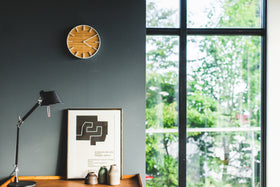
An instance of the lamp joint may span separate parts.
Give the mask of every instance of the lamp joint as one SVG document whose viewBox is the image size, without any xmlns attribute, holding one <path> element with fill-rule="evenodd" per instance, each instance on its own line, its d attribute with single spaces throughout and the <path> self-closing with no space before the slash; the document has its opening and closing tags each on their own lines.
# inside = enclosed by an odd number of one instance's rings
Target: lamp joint
<svg viewBox="0 0 280 187">
<path fill-rule="evenodd" d="M 23 123 L 24 121 L 20 118 L 22 117 L 18 116 L 18 122 L 17 127 L 20 128 L 20 127 Z"/>
<path fill-rule="evenodd" d="M 41 106 L 42 100 L 42 98 L 40 97 L 37 102 L 39 106 L 40 104 Z"/>
</svg>

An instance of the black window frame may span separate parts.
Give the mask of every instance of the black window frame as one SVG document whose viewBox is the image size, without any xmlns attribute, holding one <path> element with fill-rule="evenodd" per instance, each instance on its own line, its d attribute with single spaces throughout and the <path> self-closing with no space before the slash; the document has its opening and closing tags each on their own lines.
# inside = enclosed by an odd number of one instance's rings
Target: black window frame
<svg viewBox="0 0 280 187">
<path fill-rule="evenodd" d="M 178 130 L 179 136 L 179 175 L 178 177 L 179 187 L 186 187 L 187 182 L 186 179 L 187 172 L 186 153 L 187 153 L 186 146 L 186 138 L 187 130 L 186 126 L 187 120 L 186 108 L 187 92 L 186 88 L 187 58 L 187 36 L 191 35 L 195 36 L 196 35 L 234 35 L 243 36 L 248 35 L 257 36 L 261 36 L 262 40 L 261 41 L 261 167 L 260 169 L 261 173 L 261 177 L 260 182 L 262 187 L 266 186 L 266 159 L 267 155 L 266 154 L 267 150 L 266 146 L 267 142 L 266 137 L 267 130 L 266 126 L 267 118 L 267 50 L 267 0 L 261 0 L 261 9 L 262 13 L 261 22 L 261 28 L 187 28 L 187 0 L 179 0 L 180 6 L 180 24 L 179 28 L 146 28 L 146 35 L 172 35 L 179 36 L 179 105 L 179 126 Z"/>
</svg>

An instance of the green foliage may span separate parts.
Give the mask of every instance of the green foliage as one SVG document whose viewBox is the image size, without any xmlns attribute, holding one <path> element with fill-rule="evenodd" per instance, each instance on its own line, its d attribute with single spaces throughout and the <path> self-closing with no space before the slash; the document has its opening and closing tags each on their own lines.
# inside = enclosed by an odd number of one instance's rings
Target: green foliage
<svg viewBox="0 0 280 187">
<path fill-rule="evenodd" d="M 261 17 L 260 8 L 260 1 L 254 0 L 225 0 L 224 3 L 224 16 L 220 18 L 220 23 L 221 27 L 240 27 L 253 28 L 260 27 L 260 15 Z"/>
<path fill-rule="evenodd" d="M 167 104 L 165 103 L 161 103 L 152 108 L 147 108 L 146 111 L 146 121 L 147 121 L 146 125 L 146 129 L 151 128 L 172 128 L 177 126 L 177 123 L 178 113 L 176 109 L 177 104 L 175 102 L 173 103 Z"/>
<path fill-rule="evenodd" d="M 170 16 L 176 12 L 171 10 L 166 10 L 160 9 L 158 10 L 154 2 L 150 2 L 150 4 L 149 2 L 146 8 L 148 9 L 148 10 L 146 14 L 146 18 L 147 26 L 150 27 L 159 27 L 165 25 L 163 26 L 170 27 L 174 27 L 174 23 L 170 20 Z"/>
<path fill-rule="evenodd" d="M 210 97 L 204 94 L 202 91 L 197 90 L 192 94 L 194 95 L 189 95 L 187 99 L 187 126 L 188 128 L 195 127 L 214 127 L 216 119 L 217 118 L 216 113 L 217 103 Z"/>
<path fill-rule="evenodd" d="M 164 163 L 163 165 L 159 167 L 159 173 L 160 173 L 154 180 L 148 181 L 147 180 L 146 186 L 149 187 L 177 187 L 178 185 L 178 161 L 172 157 L 167 155 L 165 155 L 164 158 Z"/>
</svg>

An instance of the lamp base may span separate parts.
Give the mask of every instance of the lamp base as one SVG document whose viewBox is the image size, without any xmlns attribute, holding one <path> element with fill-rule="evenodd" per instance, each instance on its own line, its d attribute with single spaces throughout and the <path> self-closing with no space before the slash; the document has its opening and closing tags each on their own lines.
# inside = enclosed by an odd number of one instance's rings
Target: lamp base
<svg viewBox="0 0 280 187">
<path fill-rule="evenodd" d="M 32 181 L 20 181 L 17 183 L 15 182 L 8 184 L 8 187 L 32 187 L 36 186 L 36 182 Z"/>
</svg>

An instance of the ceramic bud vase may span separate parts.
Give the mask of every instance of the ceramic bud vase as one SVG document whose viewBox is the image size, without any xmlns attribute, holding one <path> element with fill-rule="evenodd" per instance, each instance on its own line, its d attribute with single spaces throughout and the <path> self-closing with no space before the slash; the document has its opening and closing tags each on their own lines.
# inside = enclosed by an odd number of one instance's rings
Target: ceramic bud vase
<svg viewBox="0 0 280 187">
<path fill-rule="evenodd" d="M 109 185 L 119 185 L 120 183 L 120 174 L 119 169 L 116 164 L 114 164 L 110 166 L 110 169 L 108 175 L 108 179 Z"/>
<path fill-rule="evenodd" d="M 102 166 L 99 171 L 98 174 L 98 183 L 101 184 L 106 184 L 107 182 L 107 178 L 108 172 L 106 167 L 104 166 Z"/>
<path fill-rule="evenodd" d="M 85 184 L 90 184 L 91 185 L 98 184 L 98 182 L 97 175 L 93 172 L 89 172 L 86 177 L 85 180 Z"/>
</svg>

